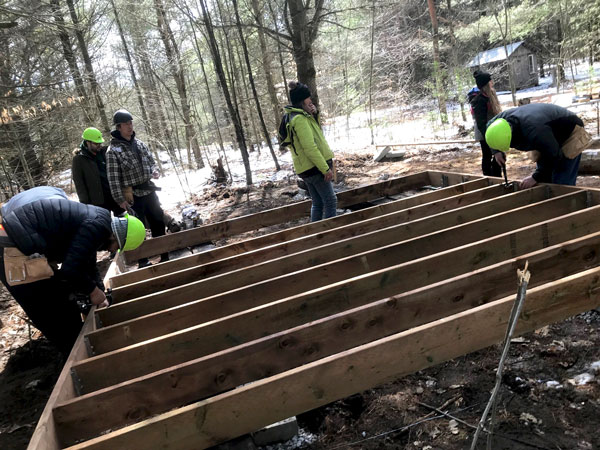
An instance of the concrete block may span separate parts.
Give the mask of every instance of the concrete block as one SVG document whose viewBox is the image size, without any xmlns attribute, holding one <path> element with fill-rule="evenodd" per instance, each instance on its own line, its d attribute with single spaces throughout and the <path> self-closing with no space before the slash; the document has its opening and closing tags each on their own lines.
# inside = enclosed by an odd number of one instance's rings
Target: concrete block
<svg viewBox="0 0 600 450">
<path fill-rule="evenodd" d="M 252 433 L 252 437 L 256 445 L 261 446 L 267 445 L 288 440 L 295 436 L 299 431 L 296 417 L 292 417 L 270 425 L 256 432 Z"/>
</svg>

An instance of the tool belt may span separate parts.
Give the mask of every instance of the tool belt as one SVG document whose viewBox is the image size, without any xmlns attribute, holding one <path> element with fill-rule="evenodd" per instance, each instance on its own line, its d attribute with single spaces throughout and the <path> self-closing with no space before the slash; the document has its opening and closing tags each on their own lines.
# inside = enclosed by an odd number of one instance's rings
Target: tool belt
<svg viewBox="0 0 600 450">
<path fill-rule="evenodd" d="M 133 204 L 134 202 L 134 197 L 133 191 L 134 189 L 143 190 L 161 191 L 163 189 L 155 185 L 153 181 L 149 180 L 145 182 L 134 186 L 128 186 L 123 189 L 123 195 L 125 199 L 128 203 Z"/>
<path fill-rule="evenodd" d="M 30 283 L 52 277 L 54 274 L 52 267 L 48 264 L 47 258 L 42 255 L 36 254 L 28 256 L 24 254 L 17 248 L 12 240 L 7 234 L 2 225 L 0 225 L 0 249 L 3 253 L 5 276 L 9 286 L 13 286 Z"/>
<path fill-rule="evenodd" d="M 47 258 L 42 255 L 36 254 L 29 256 L 25 255 L 16 247 L 6 247 L 3 249 L 4 255 L 4 260 L 5 276 L 9 286 L 13 286 L 32 283 L 38 281 L 50 278 L 55 274 L 48 262 Z"/>
<path fill-rule="evenodd" d="M 587 148 L 589 147 L 592 141 L 592 137 L 582 126 L 576 125 L 573 131 L 567 140 L 563 144 L 561 149 L 565 157 L 569 159 L 574 159 L 580 154 Z"/>
</svg>

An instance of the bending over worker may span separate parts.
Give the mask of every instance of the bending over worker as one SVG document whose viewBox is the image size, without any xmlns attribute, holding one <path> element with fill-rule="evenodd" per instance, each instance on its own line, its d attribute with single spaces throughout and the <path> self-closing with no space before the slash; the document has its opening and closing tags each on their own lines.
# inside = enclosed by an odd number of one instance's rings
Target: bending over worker
<svg viewBox="0 0 600 450">
<path fill-rule="evenodd" d="M 575 185 L 582 151 L 589 145 L 592 137 L 585 131 L 583 122 L 577 115 L 566 109 L 556 105 L 539 103 L 526 105 L 508 110 L 497 115 L 489 122 L 485 137 L 487 142 L 494 154 L 495 159 L 500 165 L 504 166 L 506 162 L 505 152 L 511 147 L 523 151 L 532 151 L 537 165 L 535 172 L 521 181 L 520 187 L 524 189 L 532 187 L 539 183 L 550 183 L 570 185 Z"/>
<path fill-rule="evenodd" d="M 0 244 L 0 280 L 25 311 L 34 325 L 67 356 L 82 327 L 81 314 L 72 294 L 87 295 L 93 305 L 108 306 L 103 284 L 96 267 L 96 254 L 97 250 L 122 251 L 136 249 L 145 238 L 145 228 L 137 218 L 129 216 L 111 218 L 110 212 L 105 209 L 69 200 L 64 192 L 59 188 L 44 186 L 22 192 L 11 198 L 1 209 Z M 58 262 L 62 266 L 57 269 Z"/>
<path fill-rule="evenodd" d="M 332 185 L 333 175 L 333 153 L 325 139 L 321 128 L 318 111 L 312 102 L 309 87 L 299 82 L 289 82 L 289 92 L 292 105 L 286 106 L 285 111 L 289 116 L 289 131 L 291 135 L 292 158 L 295 172 L 306 184 L 312 200 L 311 215 L 311 221 L 318 221 L 324 217 L 329 218 L 336 215 L 337 199 Z"/>
</svg>

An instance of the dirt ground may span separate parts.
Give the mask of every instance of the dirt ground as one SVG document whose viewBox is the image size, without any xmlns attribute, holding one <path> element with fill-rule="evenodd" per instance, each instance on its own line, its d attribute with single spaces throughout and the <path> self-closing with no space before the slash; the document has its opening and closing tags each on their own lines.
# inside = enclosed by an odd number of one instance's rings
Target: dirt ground
<svg viewBox="0 0 600 450">
<path fill-rule="evenodd" d="M 324 449 L 349 448 L 372 449 L 469 449 L 473 431 L 490 395 L 500 354 L 500 346 L 494 346 L 298 416 L 299 424 L 306 431 L 314 434 L 317 439 L 301 448 Z M 594 380 L 592 363 L 600 361 L 600 313 L 589 312 L 526 335 L 513 344 L 506 364 L 503 387 L 499 396 L 494 449 L 586 449 L 600 449 L 600 367 Z M 3 289 L 0 296 L 0 449 L 25 449 L 61 368 L 63 359 L 37 331 L 28 325 L 24 313 Z M 466 147 L 407 148 L 406 159 L 376 163 L 367 155 L 337 155 L 339 189 L 345 189 L 425 170 L 437 170 L 480 174 L 480 149 L 474 145 Z M 212 187 L 199 194 L 196 202 L 211 222 L 243 215 L 297 201 L 298 190 L 293 177 L 276 183 L 269 182 L 247 188 Z M 520 180 L 531 172 L 533 165 L 522 152 L 509 155 L 508 177 Z M 600 177 L 580 177 L 577 185 L 599 187 Z M 486 437 L 483 433 L 477 448 L 484 449 Z M 437 408 L 453 417 L 446 416 L 431 408 Z"/>
</svg>

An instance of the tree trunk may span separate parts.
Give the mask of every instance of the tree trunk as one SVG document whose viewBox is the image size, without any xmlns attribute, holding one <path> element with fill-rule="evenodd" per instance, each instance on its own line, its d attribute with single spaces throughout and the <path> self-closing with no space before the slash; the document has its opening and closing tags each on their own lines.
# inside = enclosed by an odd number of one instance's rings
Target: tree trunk
<svg viewBox="0 0 600 450">
<path fill-rule="evenodd" d="M 307 12 L 309 5 L 305 4 L 303 0 L 287 0 L 287 4 L 291 20 L 291 25 L 289 30 L 292 42 L 294 57 L 296 64 L 298 81 L 304 83 L 309 87 L 311 94 L 311 98 L 315 106 L 319 107 L 319 100 L 316 79 L 316 72 L 312 48 L 312 44 L 316 38 L 321 20 L 321 14 L 323 6 L 323 0 L 316 0 L 314 8 L 315 12 L 313 18 L 309 21 L 307 16 Z"/>
<path fill-rule="evenodd" d="M 251 3 L 255 19 L 258 25 L 258 35 L 262 59 L 262 65 L 264 70 L 266 83 L 273 112 L 273 125 L 272 130 L 275 130 L 278 126 L 281 114 L 271 71 L 271 65 L 269 55 L 267 49 L 266 41 L 263 29 L 263 24 L 262 15 L 259 7 L 258 0 L 252 0 Z"/>
<path fill-rule="evenodd" d="M 163 172 L 162 166 L 153 138 L 154 134 L 148 116 L 141 90 L 134 68 L 128 45 L 122 27 L 114 0 L 110 0 L 114 15 L 114 17 L 120 37 L 124 54 L 125 55 L 131 77 L 142 116 L 142 119 L 145 125 L 147 133 L 150 137 L 149 142 L 150 149 L 154 155 L 160 172 Z"/>
<path fill-rule="evenodd" d="M 221 152 L 220 159 L 224 158 L 227 168 L 231 182 L 233 179 L 231 171 L 225 149 L 218 118 L 214 104 L 207 76 L 203 57 L 198 44 L 198 38 L 197 40 L 195 25 L 190 17 L 190 24 L 194 37 L 194 45 L 201 67 L 203 78 L 207 93 L 207 95 L 217 134 L 219 146 Z"/>
<path fill-rule="evenodd" d="M 168 22 L 162 0 L 154 0 L 158 23 L 158 27 L 170 67 L 172 75 L 175 81 L 179 94 L 181 105 L 187 144 L 193 151 L 198 169 L 204 167 L 197 139 L 193 125 L 191 121 L 191 111 L 187 95 L 187 89 L 183 67 L 179 50 Z"/>
<path fill-rule="evenodd" d="M 370 36 L 371 40 L 370 45 L 370 54 L 369 87 L 369 125 L 371 136 L 371 145 L 374 145 L 374 135 L 373 112 L 373 104 L 372 100 L 373 86 L 374 53 L 374 46 L 375 24 L 375 0 L 373 0 L 371 7 L 371 31 Z"/>
<path fill-rule="evenodd" d="M 156 131 L 154 138 L 159 140 L 159 135 L 161 140 L 159 141 L 172 157 L 176 158 L 175 145 L 169 124 L 167 123 L 165 111 L 158 88 L 155 80 L 151 62 L 148 56 L 148 51 L 144 40 L 134 33 L 132 36 L 134 47 L 134 54 L 136 58 L 141 77 L 140 84 L 145 94 L 146 101 L 150 113 L 149 117 L 153 122 L 152 129 Z M 156 134 L 158 130 L 158 137 Z"/>
<path fill-rule="evenodd" d="M 268 146 L 277 171 L 281 170 L 280 166 L 274 151 L 269 133 L 264 119 L 255 84 L 247 48 L 241 25 L 237 4 L 237 0 L 232 0 L 234 8 L 237 27 L 248 72 L 249 79 L 258 114 L 265 140 Z"/>
<path fill-rule="evenodd" d="M 439 51 L 438 22 L 434 2 L 433 0 L 427 0 L 430 17 L 432 24 L 433 57 L 434 63 L 434 74 L 436 90 L 435 94 L 438 100 L 438 105 L 442 123 L 448 123 L 448 120 L 446 104 L 446 98 Z"/>
<path fill-rule="evenodd" d="M 92 123 L 93 121 L 89 113 L 89 100 L 77 63 L 66 28 L 64 18 L 61 11 L 59 0 L 51 0 L 53 11 L 54 19 L 58 29 L 59 38 L 63 49 L 63 53 L 74 81 L 75 86 L 77 93 L 82 99 L 83 109 L 87 119 L 88 123 Z"/>
<path fill-rule="evenodd" d="M 285 66 L 283 56 L 283 52 L 281 43 L 278 36 L 277 41 L 278 55 L 284 88 L 288 102 L 289 104 L 291 101 L 289 95 L 288 84 L 285 70 Z M 270 0 L 267 0 L 267 4 L 274 22 L 276 31 L 279 32 L 279 21 L 277 16 L 274 11 Z M 279 111 L 278 118 L 278 123 L 281 115 L 281 111 Z"/>
<path fill-rule="evenodd" d="M 103 128 L 107 133 L 110 132 L 110 126 L 107 117 L 104 104 L 100 95 L 99 88 L 91 60 L 85 40 L 79 24 L 79 20 L 74 5 L 73 0 L 66 0 L 70 13 L 71 19 L 73 23 L 76 37 L 78 42 L 79 48 L 82 54 L 86 71 L 86 78 L 90 84 L 91 90 L 95 100 L 98 111 L 98 115 Z"/>
<path fill-rule="evenodd" d="M 252 184 L 252 174 L 242 126 L 239 115 L 234 107 L 226 81 L 221 58 L 214 33 L 212 22 L 209 16 L 205 0 L 199 0 L 203 14 L 204 22 L 207 32 L 210 49 L 219 83 L 227 104 L 229 114 L 234 126 L 237 141 L 241 152 L 246 174 L 246 181 L 247 185 Z"/>
</svg>

